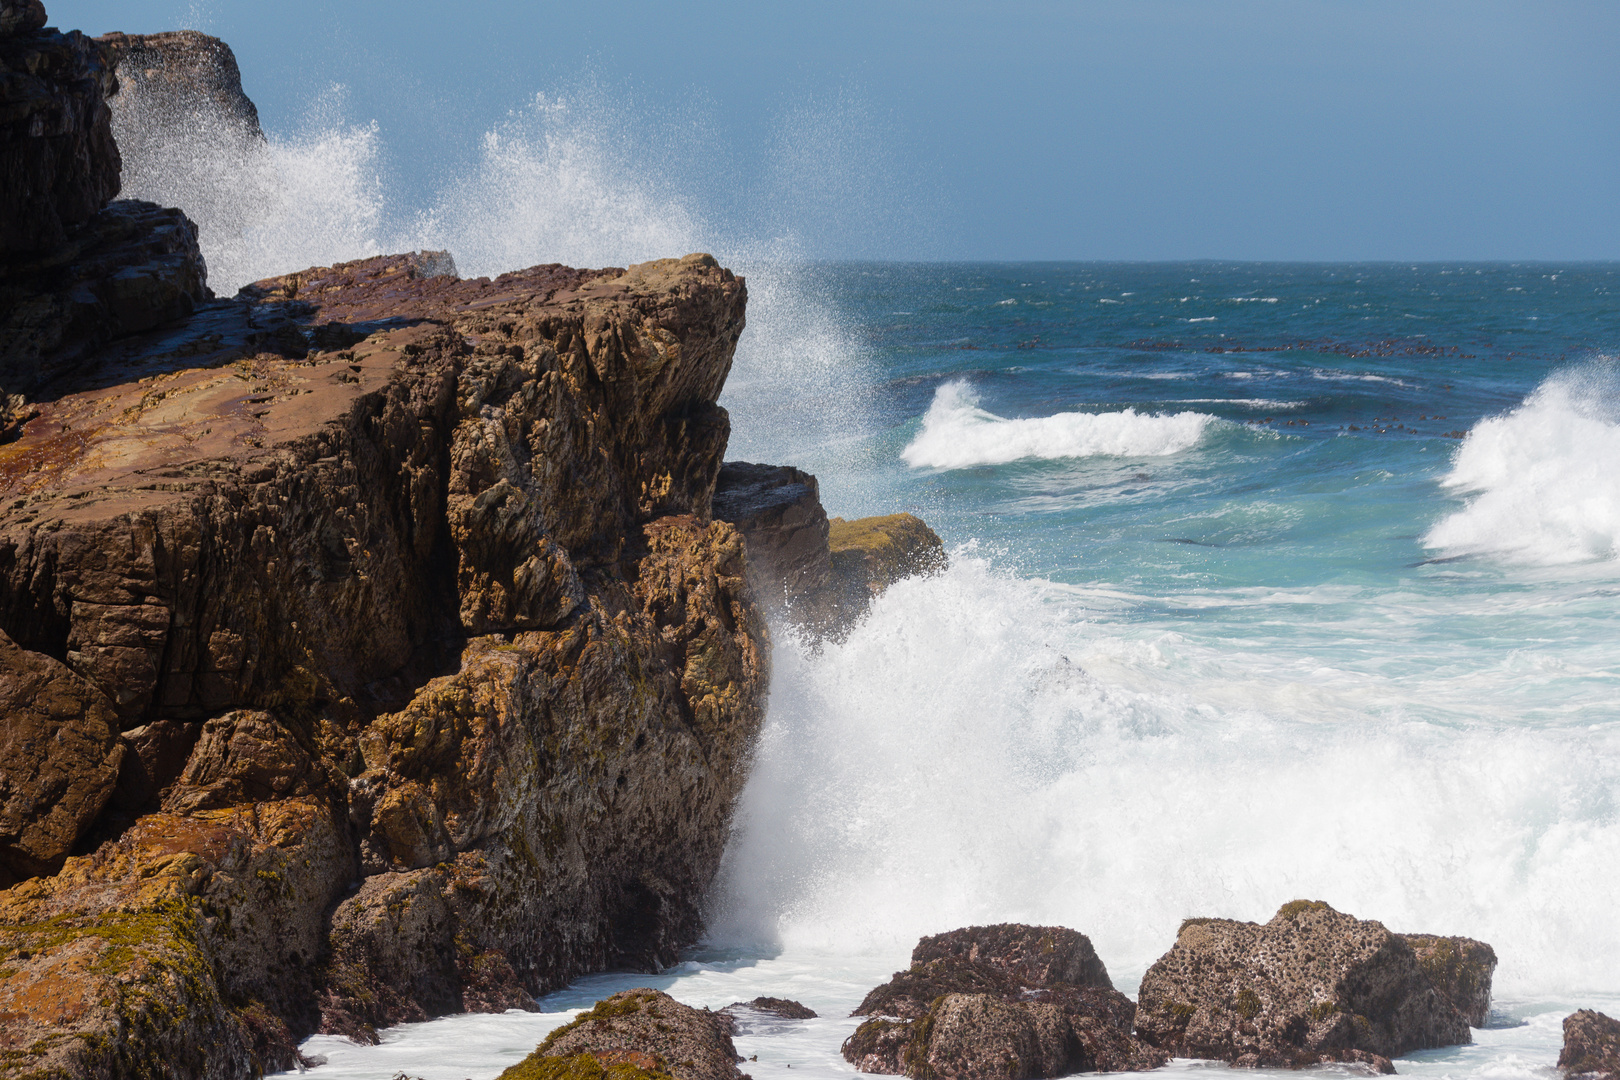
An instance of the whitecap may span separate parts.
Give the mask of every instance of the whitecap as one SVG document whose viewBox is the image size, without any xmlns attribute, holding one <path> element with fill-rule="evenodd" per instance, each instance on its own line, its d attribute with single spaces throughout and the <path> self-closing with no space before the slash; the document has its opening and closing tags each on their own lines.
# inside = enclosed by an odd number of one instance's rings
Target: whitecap
<svg viewBox="0 0 1620 1080">
<path fill-rule="evenodd" d="M 1620 557 L 1620 411 L 1620 375 L 1611 361 L 1557 373 L 1535 390 L 1518 409 L 1478 422 L 1455 453 L 1451 471 L 1441 481 L 1446 488 L 1472 496 L 1464 507 L 1439 521 L 1424 538 L 1425 544 L 1449 554 L 1487 554 L 1515 562 L 1550 565 Z"/>
<path fill-rule="evenodd" d="M 939 386 L 917 437 L 900 454 L 913 467 L 959 468 L 1029 459 L 1059 459 L 1097 456 L 1136 457 L 1165 456 L 1195 447 L 1209 426 L 1221 421 L 1205 413 L 1183 412 L 1170 415 L 1141 414 L 1129 408 L 1122 411 L 1098 413 L 1069 412 L 1040 418 L 1010 419 L 999 417 L 979 407 L 977 396 L 965 382 L 958 381 Z"/>
</svg>

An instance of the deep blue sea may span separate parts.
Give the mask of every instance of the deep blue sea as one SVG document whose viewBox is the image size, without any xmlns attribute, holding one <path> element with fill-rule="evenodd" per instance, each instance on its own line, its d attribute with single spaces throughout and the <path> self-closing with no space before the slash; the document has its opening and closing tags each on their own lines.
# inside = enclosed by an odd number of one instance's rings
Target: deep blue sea
<svg viewBox="0 0 1620 1080">
<path fill-rule="evenodd" d="M 1191 915 L 1265 920 L 1285 901 L 1309 897 L 1398 930 L 1470 935 L 1499 953 L 1494 1014 L 1474 1044 L 1396 1062 L 1402 1074 L 1553 1080 L 1562 1017 L 1580 1006 L 1620 1013 L 1620 375 L 1620 265 L 992 264 L 817 264 L 796 258 L 792 242 L 732 236 L 682 194 L 662 188 L 605 133 L 544 102 L 491 128 L 478 167 L 446 179 L 428 206 L 399 205 L 380 180 L 377 128 L 338 122 L 241 151 L 199 124 L 186 151 L 125 161 L 125 194 L 182 206 L 199 222 L 213 288 L 225 294 L 256 278 L 389 250 L 448 248 L 467 277 L 556 260 L 590 267 L 709 249 L 749 279 L 749 320 L 723 400 L 733 417 L 732 457 L 809 468 L 832 514 L 918 512 L 948 544 L 950 569 L 892 587 L 844 642 L 813 644 L 778 625 L 768 717 L 709 912 L 709 939 L 671 972 L 595 976 L 541 1002 L 544 1012 L 448 1018 L 391 1030 L 377 1048 L 316 1036 L 324 1077 L 492 1078 L 597 996 L 649 983 L 700 1006 L 771 995 L 802 999 L 823 1018 L 747 1030 L 737 1040 L 755 1080 L 850 1076 L 837 1048 L 855 1025 L 846 1012 L 928 933 L 994 920 L 1057 923 L 1084 931 L 1127 993 Z M 1172 1073 L 1225 1068 L 1183 1061 Z"/>
</svg>

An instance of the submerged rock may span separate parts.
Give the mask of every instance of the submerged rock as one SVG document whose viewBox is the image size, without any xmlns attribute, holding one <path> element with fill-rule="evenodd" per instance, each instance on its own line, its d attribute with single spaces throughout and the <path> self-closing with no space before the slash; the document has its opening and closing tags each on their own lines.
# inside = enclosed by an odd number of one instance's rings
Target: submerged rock
<svg viewBox="0 0 1620 1080">
<path fill-rule="evenodd" d="M 1088 1071 L 1145 1070 L 1162 1065 L 1170 1055 L 1139 1043 L 1131 1034 L 1135 1005 L 1111 985 L 1105 968 L 1085 936 L 1067 928 L 1004 924 L 967 928 L 922 939 L 912 954 L 912 967 L 868 994 L 853 1014 L 876 1017 L 862 1024 L 843 1046 L 843 1056 L 862 1072 L 900 1074 L 921 1078 L 994 1077 L 1016 1080 Z"/>
<path fill-rule="evenodd" d="M 740 1080 L 743 1076 L 736 1063 L 742 1060 L 732 1043 L 729 1020 L 722 1014 L 689 1007 L 654 989 L 634 989 L 613 995 L 549 1035 L 527 1059 L 503 1072 L 501 1080 L 586 1080 L 603 1074 L 613 1080 L 643 1080 L 647 1075 L 672 1077 L 676 1080 Z"/>
<path fill-rule="evenodd" d="M 1593 1010 L 1583 1009 L 1567 1017 L 1563 1023 L 1564 1042 L 1557 1063 L 1569 1080 L 1620 1080 L 1620 1021 Z"/>
<path fill-rule="evenodd" d="M 1471 1042 L 1468 1020 L 1435 985 L 1408 941 L 1377 922 L 1356 919 L 1318 901 L 1293 901 L 1263 925 L 1224 919 L 1188 919 L 1182 926 L 1175 945 L 1148 970 L 1141 983 L 1136 1018 L 1138 1037 L 1178 1056 L 1216 1058 L 1242 1065 L 1296 1067 L 1334 1061 L 1364 1063 L 1390 1073 L 1389 1059 L 1417 1050 Z"/>
<path fill-rule="evenodd" d="M 734 1011 L 738 1009 L 744 1009 L 767 1014 L 783 1019 L 792 1020 L 816 1019 L 818 1014 L 799 1002 L 790 999 L 762 996 L 746 1002 L 735 1002 L 722 1011 Z"/>
</svg>

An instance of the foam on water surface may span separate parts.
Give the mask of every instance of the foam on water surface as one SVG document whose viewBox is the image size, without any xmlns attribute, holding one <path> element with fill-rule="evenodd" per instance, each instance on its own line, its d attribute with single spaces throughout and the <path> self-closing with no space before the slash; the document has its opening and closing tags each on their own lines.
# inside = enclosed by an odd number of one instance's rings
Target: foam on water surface
<svg viewBox="0 0 1620 1080">
<path fill-rule="evenodd" d="M 918 435 L 902 452 L 902 458 L 911 466 L 952 469 L 1005 463 L 1026 459 L 1055 459 L 1093 457 L 1155 457 L 1176 454 L 1196 446 L 1216 417 L 1187 410 L 1169 415 L 1141 415 L 1133 409 L 1100 413 L 1072 412 L 1037 418 L 1005 419 L 982 408 L 971 388 L 962 381 L 939 386 Z"/>
<path fill-rule="evenodd" d="M 1481 420 L 1467 436 L 1443 482 L 1446 487 L 1469 497 L 1467 506 L 1436 523 L 1424 541 L 1450 555 L 1481 554 L 1513 561 L 1543 565 L 1620 558 L 1620 378 L 1612 361 L 1593 361 L 1554 375 L 1513 411 Z"/>
</svg>

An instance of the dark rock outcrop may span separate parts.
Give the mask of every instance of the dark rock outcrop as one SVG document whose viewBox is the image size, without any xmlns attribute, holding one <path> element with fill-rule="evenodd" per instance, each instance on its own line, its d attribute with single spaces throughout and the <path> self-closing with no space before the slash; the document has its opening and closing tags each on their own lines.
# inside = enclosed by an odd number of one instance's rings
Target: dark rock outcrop
<svg viewBox="0 0 1620 1080">
<path fill-rule="evenodd" d="M 1132 1037 L 1133 1002 L 1115 989 L 1087 937 L 1067 928 L 1003 924 L 959 930 L 922 939 L 913 951 L 911 968 L 869 993 L 852 1015 L 872 1016 L 845 1042 L 842 1055 L 862 1072 L 901 1074 L 919 1078 L 992 1077 L 1019 1080 L 1080 1072 L 1152 1069 L 1170 1057 Z"/>
<path fill-rule="evenodd" d="M 120 189 L 120 157 L 112 135 L 107 97 L 117 86 L 99 46 L 79 33 L 44 29 L 45 11 L 37 2 L 11 3 L 0 9 L 0 192 L 0 261 L 48 252 L 67 243 L 69 229 L 90 220 Z"/>
<path fill-rule="evenodd" d="M 1498 962 L 1492 946 L 1473 939 L 1421 934 L 1401 934 L 1402 938 L 1412 947 L 1420 965 L 1438 991 L 1476 1028 L 1485 1026 L 1489 1015 L 1493 974 Z"/>
<path fill-rule="evenodd" d="M 841 638 L 865 612 L 873 597 L 903 577 L 943 571 L 947 561 L 940 538 L 915 515 L 900 514 L 851 520 L 829 519 L 820 502 L 817 478 L 793 467 L 727 461 L 718 479 L 713 505 L 714 518 L 733 524 L 744 536 L 754 588 L 768 608 L 813 635 Z"/>
<path fill-rule="evenodd" d="M 587 1075 L 594 1075 L 593 1068 L 607 1070 L 627 1066 L 642 1073 L 671 1076 L 678 1080 L 742 1080 L 736 1063 L 742 1060 L 733 1047 L 728 1019 L 722 1014 L 689 1007 L 654 989 L 634 989 L 613 995 L 549 1035 L 525 1061 L 501 1074 L 504 1080 L 555 1080 L 575 1075 L 582 1065 Z"/>
<path fill-rule="evenodd" d="M 698 902 L 716 868 L 765 692 L 765 629 L 749 595 L 741 537 L 708 514 L 728 427 L 715 403 L 743 322 L 744 286 L 705 255 L 588 273 L 552 266 L 473 282 L 442 275 L 437 258 L 392 257 L 287 276 L 204 308 L 185 324 L 121 340 L 96 353 L 86 388 L 45 401 L 0 454 L 0 628 L 13 637 L 7 677 L 56 679 L 101 710 L 72 759 L 73 782 L 6 795 L 7 820 L 50 821 L 56 859 L 73 835 L 88 853 L 0 893 L 0 1038 L 30 1051 L 0 1072 L 59 1067 L 74 1076 L 162 1061 L 173 1076 L 236 1076 L 293 1064 L 281 1049 L 321 1026 L 366 1038 L 380 1025 L 457 1009 L 509 1007 L 591 969 L 664 966 L 699 932 Z M 15 876 L 52 869 L 12 859 Z"/>
<path fill-rule="evenodd" d="M 1557 1063 L 1569 1080 L 1620 1080 L 1620 1021 L 1594 1010 L 1584 1009 L 1568 1016 L 1563 1023 L 1564 1042 Z"/>
<path fill-rule="evenodd" d="M 45 17 L 38 3 L 9 5 L 0 17 L 0 187 L 7 195 L 0 209 L 0 432 L 29 416 L 28 405 L 65 376 L 74 375 L 93 352 L 111 341 L 184 318 L 210 296 L 195 226 L 181 212 L 135 201 L 107 204 L 120 191 L 122 159 L 114 139 L 107 97 L 118 87 L 102 46 L 78 33 L 39 29 Z"/>
<path fill-rule="evenodd" d="M 0 774 L 0 888 L 25 878 L 58 870 L 77 839 L 88 829 L 111 796 L 125 748 L 119 741 L 116 715 L 104 695 L 59 660 L 22 649 L 0 631 L 0 762 L 5 763 Z"/>
<path fill-rule="evenodd" d="M 750 573 L 761 601 L 776 609 L 807 603 L 828 589 L 833 579 L 828 540 L 828 518 L 820 502 L 817 478 L 796 468 L 734 461 L 724 463 L 718 478 L 712 508 L 714 516 L 737 527 L 747 542 Z"/>
<path fill-rule="evenodd" d="M 1388 1059 L 1417 1050 L 1471 1042 L 1468 1020 L 1434 984 L 1408 941 L 1374 921 L 1358 920 L 1317 901 L 1295 901 L 1283 906 L 1267 925 L 1223 919 L 1190 919 L 1183 923 L 1175 945 L 1148 970 L 1141 983 L 1136 1018 L 1137 1033 L 1144 1041 L 1180 1056 L 1223 1059 L 1242 1065 L 1297 1067 L 1333 1061 L 1358 1062 L 1393 1072 Z"/>
<path fill-rule="evenodd" d="M 735 1002 L 724 1011 L 733 1012 L 740 1009 L 761 1013 L 787 1020 L 800 1020 L 817 1018 L 817 1014 L 801 1003 L 790 999 L 762 996 L 746 1002 Z"/>
<path fill-rule="evenodd" d="M 70 230 L 68 238 L 46 258 L 0 265 L 0 393 L 14 398 L 10 411 L 17 420 L 27 415 L 27 399 L 51 394 L 55 383 L 87 377 L 83 364 L 109 342 L 186 318 L 212 296 L 206 285 L 206 270 L 195 227 L 180 211 L 128 199 L 111 204 L 87 222 Z"/>
</svg>

